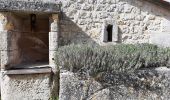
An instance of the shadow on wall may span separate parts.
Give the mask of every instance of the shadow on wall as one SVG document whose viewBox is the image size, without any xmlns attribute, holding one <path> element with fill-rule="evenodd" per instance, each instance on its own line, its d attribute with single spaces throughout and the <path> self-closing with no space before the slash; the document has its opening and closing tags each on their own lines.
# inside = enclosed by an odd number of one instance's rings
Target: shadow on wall
<svg viewBox="0 0 170 100">
<path fill-rule="evenodd" d="M 148 39 L 149 39 L 149 35 L 144 33 L 152 32 L 153 31 L 157 32 L 161 32 L 162 28 L 161 23 L 162 23 L 162 19 L 167 19 L 165 20 L 170 21 L 170 13 L 163 8 L 158 6 L 158 5 L 150 3 L 151 2 L 140 0 L 123 0 L 119 2 L 122 3 L 122 2 L 126 5 L 122 5 L 124 10 L 127 10 L 127 14 L 126 11 L 122 12 L 121 11 L 119 12 L 120 9 L 118 7 L 118 11 L 114 11 L 116 13 L 120 15 L 120 18 L 117 19 L 120 29 L 119 30 L 119 39 L 118 43 L 122 43 L 122 41 L 129 42 L 134 41 L 135 43 L 137 42 L 141 43 L 145 42 L 149 42 Z M 68 16 L 63 13 L 62 13 L 60 25 L 61 36 L 60 37 L 61 45 L 66 45 L 70 43 L 83 43 L 92 42 L 98 44 L 101 42 L 99 38 L 100 37 L 94 39 L 93 37 L 89 36 L 89 32 L 87 34 L 87 31 L 90 31 L 93 29 L 86 29 L 86 26 L 88 25 L 78 25 L 76 21 L 71 21 L 74 20 L 85 20 L 83 19 L 70 19 L 69 16 Z M 103 21 L 101 21 L 106 19 L 102 19 L 96 23 L 94 21 L 94 24 L 102 24 Z M 128 8 L 132 8 L 132 10 L 128 10 Z M 94 13 L 97 13 L 97 11 L 94 11 Z M 90 22 L 88 22 L 86 23 L 90 24 Z M 123 16 L 123 15 L 127 15 L 128 16 Z M 126 41 L 128 40 L 130 40 L 130 41 Z M 109 16 L 112 17 L 114 16 Z M 85 23 L 82 24 L 85 24 L 86 22 Z M 122 25 L 121 23 L 122 21 Z"/>
<path fill-rule="evenodd" d="M 99 40 L 101 34 L 103 33 L 98 33 L 96 37 L 93 38 L 89 36 L 87 32 L 83 31 L 82 27 L 83 29 L 84 28 L 87 26 L 81 27 L 83 26 L 77 26 L 79 25 L 71 20 L 73 19 L 70 19 L 67 15 L 62 12 L 61 14 L 60 27 L 60 37 L 59 35 L 60 46 L 62 46 L 67 45 L 72 43 L 77 44 L 83 43 L 82 44 L 90 43 L 94 45 L 98 45 L 102 42 L 103 42 L 100 38 Z M 118 41 L 114 42 L 117 43 L 122 43 L 122 32 L 120 28 L 118 28 L 118 33 L 119 31 L 118 37 Z M 104 42 L 106 43 L 111 43 L 109 42 Z M 91 33 L 91 34 L 95 34 L 96 35 L 95 33 Z M 88 31 L 87 29 L 86 31 Z"/>
<path fill-rule="evenodd" d="M 83 31 L 82 28 L 81 28 L 67 16 L 63 13 L 61 13 L 60 25 L 60 32 L 59 39 L 60 43 L 59 41 L 60 46 L 68 45 L 72 43 L 77 44 L 83 43 L 81 44 L 91 43 L 95 45 L 97 44 L 97 42 L 93 40 L 89 35 L 88 37 L 88 34 Z"/>
<path fill-rule="evenodd" d="M 59 34 L 60 32 L 59 37 L 59 46 L 63 46 L 68 45 L 73 43 L 75 44 L 79 44 L 83 43 L 81 44 L 92 43 L 94 45 L 99 45 L 91 38 L 89 37 L 91 36 L 89 36 L 75 23 L 68 17 L 63 13 L 61 13 L 60 16 L 61 20 L 60 18 L 59 29 L 60 29 L 59 32 L 60 30 Z M 59 96 L 60 95 L 55 93 L 59 93 L 59 89 L 57 89 L 61 87 L 58 85 L 54 85 L 53 89 L 52 90 L 52 97 L 53 97 Z M 53 83 L 56 84 L 54 83 L 59 83 L 59 73 L 61 72 L 56 73 L 58 74 L 54 74 L 52 78 L 51 78 Z"/>
</svg>

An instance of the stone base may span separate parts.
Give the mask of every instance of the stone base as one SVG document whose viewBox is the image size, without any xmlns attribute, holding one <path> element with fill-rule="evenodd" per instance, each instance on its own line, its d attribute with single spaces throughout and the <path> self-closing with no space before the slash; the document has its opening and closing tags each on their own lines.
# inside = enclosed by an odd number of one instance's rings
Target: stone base
<svg viewBox="0 0 170 100">
<path fill-rule="evenodd" d="M 49 100 L 51 95 L 50 82 L 51 77 L 51 73 L 47 73 L 37 74 L 38 73 L 30 74 L 5 74 L 5 72 L 2 72 L 2 76 L 1 91 L 1 96 L 2 100 Z"/>
<path fill-rule="evenodd" d="M 93 77 L 88 77 L 88 75 L 82 75 L 75 73 L 67 71 L 61 71 L 60 76 L 60 87 L 59 100 L 169 100 L 170 98 L 170 69 L 169 69 L 165 67 L 159 67 L 161 68 L 139 70 L 133 73 L 128 74 L 126 73 L 104 73 L 104 72 L 100 75 Z"/>
</svg>

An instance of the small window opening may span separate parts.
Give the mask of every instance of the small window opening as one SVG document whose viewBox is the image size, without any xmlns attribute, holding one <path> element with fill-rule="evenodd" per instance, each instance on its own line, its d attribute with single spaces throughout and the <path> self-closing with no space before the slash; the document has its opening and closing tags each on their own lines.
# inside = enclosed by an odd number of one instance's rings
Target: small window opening
<svg viewBox="0 0 170 100">
<path fill-rule="evenodd" d="M 29 15 L 31 16 L 31 31 L 34 32 L 36 28 L 36 15 L 34 14 Z"/>
<path fill-rule="evenodd" d="M 112 33 L 113 25 L 108 25 L 107 28 L 107 36 L 108 36 L 107 40 L 108 42 L 112 42 Z"/>
</svg>

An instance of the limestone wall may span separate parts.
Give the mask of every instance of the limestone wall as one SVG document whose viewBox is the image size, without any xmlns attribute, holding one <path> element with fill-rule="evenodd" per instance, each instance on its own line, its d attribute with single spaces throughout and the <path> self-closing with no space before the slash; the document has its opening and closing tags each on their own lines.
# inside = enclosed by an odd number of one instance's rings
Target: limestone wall
<svg viewBox="0 0 170 100">
<path fill-rule="evenodd" d="M 153 42 L 151 41 L 150 40 L 151 34 L 163 33 L 170 33 L 170 31 L 168 27 L 170 26 L 170 12 L 167 10 L 152 3 L 142 0 L 62 0 L 62 12 L 60 26 L 61 31 L 61 35 L 60 39 L 62 40 L 62 44 L 67 44 L 71 42 L 78 43 L 82 42 L 93 41 L 93 42 L 103 44 L 103 43 L 100 38 L 102 33 L 102 27 L 104 23 L 104 21 L 111 20 L 115 20 L 119 28 L 119 32 L 120 36 L 119 42 L 126 43 L 140 43 Z"/>
<path fill-rule="evenodd" d="M 170 82 L 169 74 L 170 70 L 165 67 L 158 67 L 160 68 L 152 69 L 148 69 L 138 70 L 133 73 L 127 74 L 129 73 L 107 73 L 103 72 L 95 77 L 90 77 L 87 75 L 83 75 L 79 73 L 75 73 L 68 71 L 64 71 L 62 70 L 60 74 L 60 89 L 59 100 L 169 100 L 170 96 L 170 86 L 169 82 Z"/>
<path fill-rule="evenodd" d="M 2 71 L 3 75 L 1 85 L 2 90 L 1 93 L 2 100 L 49 100 L 51 91 L 50 88 L 50 75 L 49 73 L 41 74 L 35 74 L 29 75 L 31 74 L 25 75 L 4 75 L 4 74 Z"/>
</svg>

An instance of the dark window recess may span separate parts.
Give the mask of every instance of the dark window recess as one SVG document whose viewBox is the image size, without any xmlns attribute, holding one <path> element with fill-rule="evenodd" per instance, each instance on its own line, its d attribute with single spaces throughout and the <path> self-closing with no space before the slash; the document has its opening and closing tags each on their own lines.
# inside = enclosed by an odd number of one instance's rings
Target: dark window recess
<svg viewBox="0 0 170 100">
<path fill-rule="evenodd" d="M 31 31 L 35 31 L 36 25 L 36 15 L 34 14 L 29 15 L 31 16 Z"/>
<path fill-rule="evenodd" d="M 108 25 L 107 28 L 107 36 L 108 36 L 107 40 L 108 42 L 112 42 L 112 31 L 113 25 Z"/>
</svg>

